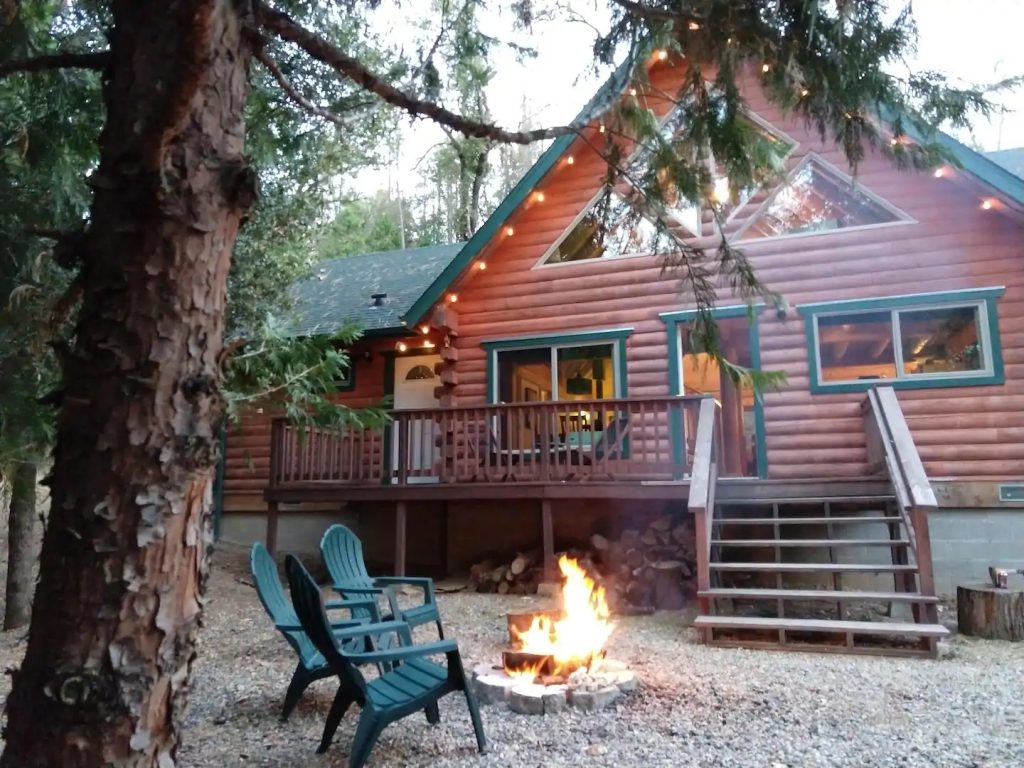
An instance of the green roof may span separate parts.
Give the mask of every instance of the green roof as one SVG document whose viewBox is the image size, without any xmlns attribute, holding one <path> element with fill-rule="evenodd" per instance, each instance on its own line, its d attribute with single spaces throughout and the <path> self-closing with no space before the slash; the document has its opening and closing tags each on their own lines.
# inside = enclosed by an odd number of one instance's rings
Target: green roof
<svg viewBox="0 0 1024 768">
<path fill-rule="evenodd" d="M 445 268 L 462 248 L 463 242 L 373 253 L 325 260 L 314 266 L 312 276 L 296 284 L 292 290 L 294 305 L 288 331 L 298 336 L 334 333 L 348 323 L 355 322 L 369 334 L 383 334 L 403 330 L 402 317 Z M 377 306 L 373 294 L 386 294 Z"/>
</svg>

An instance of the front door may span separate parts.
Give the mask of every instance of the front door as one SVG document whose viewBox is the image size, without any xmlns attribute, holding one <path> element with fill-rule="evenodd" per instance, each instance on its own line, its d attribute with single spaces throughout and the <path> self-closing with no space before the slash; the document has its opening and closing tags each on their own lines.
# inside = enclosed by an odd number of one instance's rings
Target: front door
<svg viewBox="0 0 1024 768">
<path fill-rule="evenodd" d="M 759 447 L 762 436 L 758 435 L 760 402 L 751 387 L 737 384 L 709 355 L 695 348 L 684 324 L 680 334 L 682 362 L 680 368 L 684 395 L 712 395 L 720 405 L 720 426 L 723 447 L 719 475 L 726 477 L 755 477 L 764 472 L 764 467 L 758 466 L 764 457 Z M 720 348 L 726 359 L 748 368 L 754 365 L 752 344 L 757 334 L 752 334 L 748 319 L 744 317 L 721 317 L 716 320 L 720 336 Z"/>
<path fill-rule="evenodd" d="M 413 419 L 394 425 L 392 437 L 392 469 L 397 472 L 400 446 L 406 445 L 406 465 L 409 471 L 408 483 L 437 482 L 435 463 L 440 456 L 440 449 L 435 442 L 437 423 L 434 419 Z M 440 357 L 435 355 L 417 355 L 413 356 L 400 356 L 395 358 L 394 410 L 438 408 L 439 402 L 434 394 L 440 381 L 434 372 L 436 364 L 440 362 Z M 407 440 L 402 440 L 401 431 L 404 427 L 408 432 Z"/>
</svg>

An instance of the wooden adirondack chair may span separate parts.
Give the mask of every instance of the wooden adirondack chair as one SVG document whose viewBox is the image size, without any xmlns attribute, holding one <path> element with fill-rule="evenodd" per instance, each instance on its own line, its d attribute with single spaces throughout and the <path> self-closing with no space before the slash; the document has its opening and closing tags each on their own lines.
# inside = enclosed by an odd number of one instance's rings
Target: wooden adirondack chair
<svg viewBox="0 0 1024 768">
<path fill-rule="evenodd" d="M 279 577 L 276 564 L 264 546 L 257 542 L 252 547 L 250 562 L 252 573 L 259 598 L 275 626 L 299 657 L 298 662 L 285 696 L 281 720 L 287 720 L 307 686 L 314 681 L 334 674 L 303 630 L 292 604 L 288 598 Z M 368 599 L 332 601 L 326 606 L 331 609 L 349 609 L 351 616 L 348 620 L 330 622 L 333 629 L 342 629 L 368 624 L 377 624 L 380 620 L 376 602 Z"/>
<path fill-rule="evenodd" d="M 351 652 L 338 641 L 342 638 L 368 638 L 368 627 L 356 627 L 339 631 L 332 631 L 318 587 L 299 560 L 290 554 L 286 559 L 286 571 L 297 614 L 308 636 L 339 680 L 339 688 L 328 714 L 321 742 L 317 750 L 320 755 L 328 749 L 342 717 L 352 703 L 362 707 L 349 760 L 350 768 L 361 768 L 368 758 L 379 735 L 386 726 L 419 710 L 424 711 L 431 725 L 439 722 L 438 700 L 450 693 L 462 690 L 465 696 L 480 753 L 486 751 L 486 740 L 475 698 L 467 682 L 457 644 L 454 640 L 444 640 L 422 645 L 413 645 L 408 625 L 401 622 L 390 622 L 403 645 L 383 650 Z M 367 682 L 358 665 L 367 663 L 390 665 L 391 670 Z M 446 667 L 431 661 L 427 657 L 442 654 L 446 656 Z M 371 631 L 375 632 L 385 625 L 380 624 Z"/>
<path fill-rule="evenodd" d="M 328 528 L 321 540 L 320 547 L 322 557 L 333 582 L 333 586 L 343 597 L 350 598 L 384 595 L 388 601 L 392 614 L 390 618 L 403 621 L 414 627 L 431 621 L 435 623 L 440 638 L 444 639 L 443 628 L 436 603 L 432 579 L 421 577 L 372 577 L 368 574 L 363 557 L 361 542 L 351 530 L 339 523 Z M 423 592 L 423 604 L 401 610 L 392 588 L 404 584 L 419 587 Z"/>
</svg>

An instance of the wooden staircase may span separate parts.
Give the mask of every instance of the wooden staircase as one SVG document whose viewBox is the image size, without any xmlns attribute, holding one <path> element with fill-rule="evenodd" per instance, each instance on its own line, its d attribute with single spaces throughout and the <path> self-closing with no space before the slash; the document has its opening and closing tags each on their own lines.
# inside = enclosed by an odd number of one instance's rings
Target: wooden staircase
<svg viewBox="0 0 1024 768">
<path fill-rule="evenodd" d="M 690 489 L 690 510 L 695 515 L 698 555 L 698 594 L 701 611 L 695 622 L 703 642 L 724 646 L 935 656 L 938 639 L 949 633 L 938 621 L 927 527 L 927 511 L 936 504 L 891 387 L 870 392 L 865 417 L 871 461 L 884 469 L 884 475 L 860 480 L 770 481 L 719 481 L 716 476 L 717 456 L 713 401 L 704 405 L 698 425 L 697 447 Z"/>
</svg>

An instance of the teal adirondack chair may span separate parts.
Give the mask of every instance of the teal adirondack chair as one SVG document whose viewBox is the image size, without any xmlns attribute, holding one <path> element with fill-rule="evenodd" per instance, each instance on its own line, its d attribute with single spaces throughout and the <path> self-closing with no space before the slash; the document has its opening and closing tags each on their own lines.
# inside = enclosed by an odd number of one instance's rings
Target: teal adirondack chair
<svg viewBox="0 0 1024 768">
<path fill-rule="evenodd" d="M 479 751 L 486 751 L 486 740 L 477 704 L 466 678 L 457 644 L 454 640 L 444 640 L 422 645 L 413 645 L 408 624 L 397 622 L 333 631 L 325 611 L 319 588 L 299 560 L 290 554 L 284 562 L 296 612 L 307 635 L 339 680 L 339 688 L 328 714 L 321 742 L 317 750 L 320 755 L 328 749 L 343 715 L 353 703 L 362 707 L 349 760 L 350 768 L 361 768 L 368 758 L 380 734 L 387 725 L 420 710 L 425 712 L 428 722 L 435 724 L 440 720 L 437 702 L 448 693 L 462 691 L 465 695 Z M 353 652 L 342 643 L 344 639 L 371 639 L 367 635 L 380 633 L 384 626 L 392 627 L 402 645 L 383 650 Z M 358 666 L 368 663 L 389 665 L 389 671 L 367 682 Z M 429 656 L 444 654 L 446 658 L 446 667 L 428 660 Z"/>
<path fill-rule="evenodd" d="M 432 579 L 421 577 L 371 577 L 366 569 L 360 540 L 351 530 L 339 523 L 328 528 L 321 540 L 320 547 L 322 556 L 332 580 L 334 589 L 347 599 L 370 595 L 376 597 L 383 594 L 387 598 L 394 619 L 404 621 L 413 627 L 434 621 L 440 638 L 444 638 L 443 628 L 436 602 Z M 420 588 L 423 592 L 423 604 L 400 610 L 393 592 L 393 587 L 405 584 Z"/>
<path fill-rule="evenodd" d="M 258 542 L 253 545 L 250 558 L 251 570 L 259 598 L 275 626 L 298 655 L 298 662 L 285 696 L 281 720 L 287 720 L 307 686 L 314 681 L 334 674 L 303 629 L 280 580 L 275 562 L 264 546 Z M 375 599 L 330 601 L 328 608 L 349 609 L 351 618 L 330 623 L 333 628 L 341 629 L 379 622 L 380 618 Z"/>
</svg>

